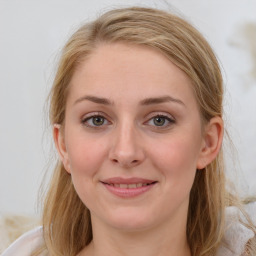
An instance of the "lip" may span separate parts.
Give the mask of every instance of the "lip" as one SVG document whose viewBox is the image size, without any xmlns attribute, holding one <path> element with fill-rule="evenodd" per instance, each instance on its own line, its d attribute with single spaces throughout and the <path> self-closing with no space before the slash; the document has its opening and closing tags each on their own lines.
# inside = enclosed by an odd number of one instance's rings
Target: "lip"
<svg viewBox="0 0 256 256">
<path fill-rule="evenodd" d="M 143 183 L 151 183 L 156 182 L 156 180 L 146 179 L 137 177 L 127 178 L 118 177 L 115 177 L 107 179 L 100 181 L 107 184 L 126 184 Z"/>
<path fill-rule="evenodd" d="M 115 195 L 119 197 L 126 198 L 130 198 L 138 196 L 150 190 L 156 185 L 157 181 L 155 180 L 140 178 L 136 177 L 128 178 L 117 177 L 113 177 L 113 178 L 106 179 L 101 181 L 101 182 L 108 191 Z M 131 184 L 144 184 L 142 185 L 144 186 L 140 185 L 139 187 L 125 188 L 118 186 L 120 184 L 126 184 L 127 186 Z"/>
</svg>

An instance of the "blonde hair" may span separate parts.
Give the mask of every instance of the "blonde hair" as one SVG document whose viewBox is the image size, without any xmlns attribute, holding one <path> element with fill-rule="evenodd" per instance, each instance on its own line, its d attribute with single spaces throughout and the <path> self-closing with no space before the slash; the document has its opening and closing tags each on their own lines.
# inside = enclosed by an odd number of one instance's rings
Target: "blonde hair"
<svg viewBox="0 0 256 256">
<path fill-rule="evenodd" d="M 50 118 L 51 124 L 64 124 L 66 101 L 69 89 L 69 83 L 77 67 L 102 43 L 122 42 L 135 45 L 142 45 L 153 48 L 165 56 L 187 74 L 193 83 L 193 90 L 201 113 L 202 123 L 207 123 L 214 116 L 222 117 L 223 83 L 219 64 L 210 46 L 200 33 L 192 26 L 181 18 L 166 12 L 149 8 L 133 7 L 113 10 L 104 14 L 94 21 L 83 26 L 77 31 L 73 35 L 64 47 L 50 96 Z M 231 204 L 239 205 L 238 200 L 227 192 L 225 185 L 223 154 L 221 150 L 216 159 L 203 170 L 197 170 L 193 186 L 191 190 L 187 224 L 187 239 L 193 256 L 215 255 L 216 251 L 220 244 L 224 231 L 224 209 Z M 89 211 L 79 198 L 72 183 L 71 178 L 64 168 L 62 163 L 58 162 L 56 166 L 44 204 L 43 221 L 45 244 L 51 255 L 63 255 L 74 256 L 92 240 L 92 230 Z"/>
</svg>

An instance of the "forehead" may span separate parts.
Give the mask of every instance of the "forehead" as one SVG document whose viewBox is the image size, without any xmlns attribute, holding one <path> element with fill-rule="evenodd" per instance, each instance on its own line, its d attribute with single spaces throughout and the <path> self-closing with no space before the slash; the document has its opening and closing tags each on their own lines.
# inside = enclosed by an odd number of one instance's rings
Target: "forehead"
<svg viewBox="0 0 256 256">
<path fill-rule="evenodd" d="M 112 99 L 127 99 L 140 100 L 144 97 L 156 97 L 165 94 L 176 97 L 181 97 L 185 101 L 195 101 L 192 89 L 192 83 L 188 76 L 179 68 L 175 65 L 166 57 L 158 51 L 148 47 L 133 45 L 122 43 L 114 43 L 110 44 L 100 44 L 91 55 L 82 62 L 75 72 L 71 80 L 69 96 L 72 100 L 84 94 L 94 94 Z"/>
</svg>

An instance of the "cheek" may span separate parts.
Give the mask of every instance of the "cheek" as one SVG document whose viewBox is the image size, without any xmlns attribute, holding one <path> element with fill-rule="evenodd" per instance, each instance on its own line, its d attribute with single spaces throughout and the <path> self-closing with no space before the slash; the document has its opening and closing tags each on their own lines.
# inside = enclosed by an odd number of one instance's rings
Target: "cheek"
<svg viewBox="0 0 256 256">
<path fill-rule="evenodd" d="M 71 140 L 66 144 L 68 145 L 67 149 L 70 166 L 71 175 L 74 186 L 77 193 L 80 198 L 86 206 L 90 209 L 92 205 L 95 205 L 95 200 L 98 201 L 98 195 L 96 190 L 97 186 L 98 179 L 97 178 L 99 174 L 105 158 L 106 152 L 106 147 L 102 144 L 94 139 L 81 136 L 73 136 Z"/>
<path fill-rule="evenodd" d="M 101 165 L 104 160 L 106 153 L 106 149 L 104 143 L 100 143 L 91 138 L 80 136 L 73 136 L 71 140 L 67 142 L 68 148 L 67 146 L 68 157 L 71 169 L 72 175 L 76 175 L 93 178 L 95 174 L 99 171 Z"/>
<path fill-rule="evenodd" d="M 182 136 L 184 138 L 177 138 L 169 140 L 170 142 L 163 143 L 159 146 L 154 148 L 154 152 L 152 152 L 155 167 L 160 171 L 168 182 L 170 184 L 175 187 L 180 186 L 180 187 L 188 185 L 193 183 L 194 177 L 196 170 L 197 163 L 199 152 L 199 143 L 191 138 Z"/>
</svg>

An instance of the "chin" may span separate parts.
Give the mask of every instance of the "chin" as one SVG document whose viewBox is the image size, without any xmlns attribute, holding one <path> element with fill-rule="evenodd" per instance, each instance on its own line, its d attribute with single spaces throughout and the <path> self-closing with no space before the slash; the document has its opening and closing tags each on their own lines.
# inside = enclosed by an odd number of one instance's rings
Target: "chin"
<svg viewBox="0 0 256 256">
<path fill-rule="evenodd" d="M 110 214 L 110 218 L 108 218 L 107 222 L 113 227 L 117 229 L 130 232 L 134 231 L 150 229 L 149 228 L 155 225 L 153 223 L 157 221 L 151 217 L 154 215 L 147 213 L 148 214 L 143 214 L 142 212 L 127 210 L 123 211 L 118 211 L 118 213 L 113 214 Z"/>
</svg>

